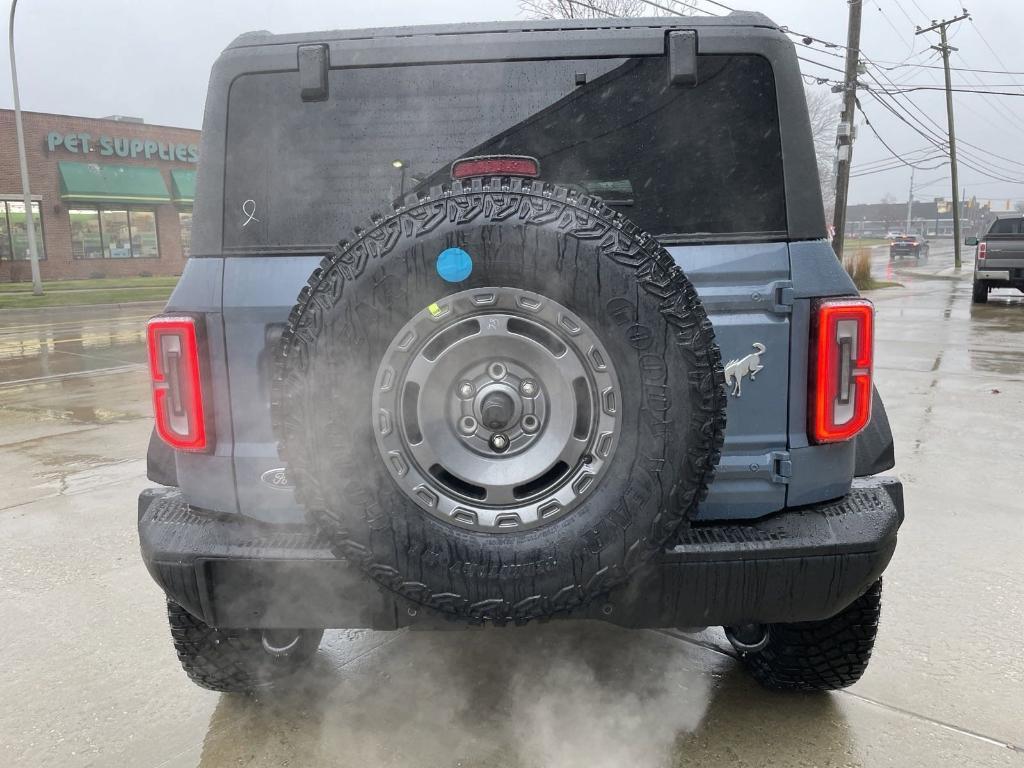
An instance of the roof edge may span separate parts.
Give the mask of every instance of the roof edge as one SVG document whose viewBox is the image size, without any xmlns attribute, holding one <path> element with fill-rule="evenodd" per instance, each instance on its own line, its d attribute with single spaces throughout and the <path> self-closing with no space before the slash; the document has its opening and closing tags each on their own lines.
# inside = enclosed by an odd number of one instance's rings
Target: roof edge
<svg viewBox="0 0 1024 768">
<path fill-rule="evenodd" d="M 312 32 L 275 34 L 265 30 L 247 32 L 237 36 L 226 48 L 232 49 L 268 45 L 422 36 L 465 35 L 495 33 L 517 33 L 560 30 L 573 31 L 631 28 L 657 28 L 729 26 L 765 27 L 778 30 L 780 26 L 759 11 L 734 11 L 724 16 L 692 16 L 583 19 L 554 19 L 460 23 L 390 27 L 327 30 Z"/>
<path fill-rule="evenodd" d="M 82 115 L 22 109 L 22 115 L 36 115 L 46 117 L 68 118 L 78 120 L 113 124 L 123 126 L 128 126 L 138 129 L 153 128 L 168 129 L 200 133 L 202 128 L 190 128 L 185 126 L 145 122 L 139 123 L 120 121 Z M 0 108 L 0 113 L 9 113 L 13 115 L 15 110 L 10 107 Z"/>
</svg>

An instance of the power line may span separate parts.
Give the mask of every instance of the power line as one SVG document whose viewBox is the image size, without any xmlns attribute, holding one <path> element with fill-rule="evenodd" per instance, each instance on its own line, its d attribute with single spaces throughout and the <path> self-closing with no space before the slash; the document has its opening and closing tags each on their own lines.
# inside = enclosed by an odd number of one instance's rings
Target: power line
<svg viewBox="0 0 1024 768">
<path fill-rule="evenodd" d="M 940 65 L 918 64 L 898 63 L 886 62 L 882 60 L 873 60 L 878 68 L 889 71 L 904 68 L 938 70 L 945 69 Z M 968 67 L 950 67 L 950 72 L 967 72 L 985 74 L 993 74 L 1011 76 L 1017 76 L 1024 75 L 1024 71 L 1018 71 L 972 68 Z"/>
<path fill-rule="evenodd" d="M 873 0 L 875 6 L 890 27 L 898 37 L 902 38 L 903 35 L 889 17 L 877 0 Z M 912 37 L 908 55 L 908 57 L 913 56 L 916 45 L 916 37 Z"/>
<path fill-rule="evenodd" d="M 973 18 L 968 17 L 968 18 L 975 33 L 981 40 L 986 47 L 991 52 L 997 63 L 1005 69 L 1009 69 L 1007 66 L 1002 60 L 996 50 L 991 46 L 974 21 Z M 1022 92 L 1024 92 L 1024 88 L 1022 88 Z"/>
<path fill-rule="evenodd" d="M 716 0 L 702 0 L 702 1 L 723 9 L 729 11 L 730 13 L 738 11 L 736 9 Z"/>
<path fill-rule="evenodd" d="M 904 16 L 911 24 L 915 23 L 914 21 L 905 9 L 900 0 L 895 0 L 895 3 Z"/>
<path fill-rule="evenodd" d="M 567 0 L 571 5 L 575 5 L 589 9 L 597 12 L 602 13 L 614 18 L 621 18 L 621 15 L 613 13 L 606 9 L 594 5 L 583 0 Z"/>
<path fill-rule="evenodd" d="M 801 33 L 784 26 L 780 26 L 780 31 L 801 38 L 801 41 L 792 41 L 796 45 L 814 50 L 822 54 L 844 59 L 844 55 L 827 49 L 846 49 L 844 45 L 813 36 Z M 940 70 L 945 68 L 939 65 L 909 63 L 905 60 L 900 62 L 872 58 L 871 60 L 878 69 L 889 71 L 902 68 Z M 951 72 L 969 72 L 1010 76 L 1024 76 L 1024 71 L 1010 70 L 1004 65 L 1004 69 L 982 69 L 967 67 L 950 67 Z M 915 55 L 927 55 L 934 58 L 935 53 L 926 48 Z M 814 46 L 804 40 L 815 42 L 825 46 L 826 50 Z"/>
<path fill-rule="evenodd" d="M 916 155 L 923 155 L 935 152 L 936 148 L 930 144 L 928 145 L 917 149 L 911 150 L 901 153 L 901 157 L 910 157 Z M 863 161 L 863 165 L 871 165 L 891 162 L 891 159 L 887 157 L 883 157 L 876 160 Z"/>
<path fill-rule="evenodd" d="M 858 169 L 851 173 L 851 178 L 857 178 L 875 175 L 881 173 L 886 173 L 897 170 L 904 170 L 907 166 L 898 162 L 888 166 L 864 170 Z M 932 170 L 943 167 L 944 163 L 937 163 L 939 164 L 924 166 L 911 166 L 918 170 Z"/>
<path fill-rule="evenodd" d="M 925 139 L 945 152 L 947 147 L 945 136 L 941 133 L 925 126 L 897 99 L 892 97 L 877 79 L 868 72 L 868 76 L 880 84 L 881 90 L 871 89 L 866 92 L 875 99 L 891 114 Z M 929 122 L 941 132 L 942 128 L 930 116 L 904 95 L 904 99 Z M 970 158 L 979 165 L 986 162 L 980 159 L 975 159 L 973 154 L 963 151 L 964 156 Z M 880 96 L 880 92 L 892 98 L 892 104 Z M 997 156 L 993 156 L 1008 160 L 1018 165 L 1024 166 L 1024 163 Z M 997 169 L 1003 173 L 1009 174 L 1018 172 L 1005 169 Z M 973 164 L 969 164 L 971 168 L 985 174 Z M 964 140 L 965 145 L 981 148 Z M 900 113 L 901 109 L 907 117 Z M 996 178 L 994 175 L 989 178 Z"/>
<path fill-rule="evenodd" d="M 819 66 L 823 68 L 835 72 L 842 73 L 845 71 L 841 69 L 798 55 L 797 58 L 802 61 Z"/>
<path fill-rule="evenodd" d="M 988 90 L 980 89 L 976 86 L 969 87 L 954 87 L 947 89 L 951 92 L 1014 97 L 1024 97 L 1024 92 L 1006 91 Z M 913 84 L 914 85 L 898 84 L 894 84 L 896 88 L 887 92 L 892 93 L 905 93 L 917 91 L 947 91 L 944 86 Z M 990 88 L 999 86 L 986 85 L 982 84 L 981 88 Z"/>
<path fill-rule="evenodd" d="M 966 83 L 949 89 L 950 92 L 1015 97 L 1024 97 L 1024 92 L 1018 92 L 986 90 L 998 86 L 990 84 L 974 84 Z M 888 89 L 881 89 L 888 94 L 899 94 L 920 91 L 946 91 L 945 86 L 918 84 L 893 83 L 893 87 Z M 819 83 L 842 86 L 842 81 L 820 77 Z M 867 90 L 872 90 L 871 86 L 859 82 L 858 86 Z M 822 66 L 819 62 L 798 57 L 802 60 Z M 835 68 L 828 68 L 837 71 Z"/>
<path fill-rule="evenodd" d="M 927 154 L 915 158 L 912 162 L 908 160 L 905 155 L 899 153 L 893 154 L 886 158 L 869 164 L 858 164 L 854 170 L 859 174 L 909 167 L 916 167 L 922 170 L 928 170 L 928 164 L 946 157 L 945 153 L 932 146 Z"/>
<path fill-rule="evenodd" d="M 932 118 L 906 96 L 906 92 L 938 89 L 931 86 L 897 84 L 884 72 L 900 69 L 914 70 L 919 69 L 931 70 L 943 68 L 926 63 L 908 63 L 910 58 L 927 54 L 933 56 L 928 50 L 910 55 L 902 62 L 869 59 L 866 55 L 863 60 L 888 80 L 892 89 L 887 88 L 869 71 L 869 76 L 877 82 L 878 89 L 866 88 L 870 95 L 902 122 L 911 128 L 935 148 L 945 151 L 946 142 L 941 134 L 928 129 L 923 130 L 900 113 L 902 109 L 915 120 L 908 108 L 899 104 L 895 96 L 900 95 L 916 111 L 937 128 L 941 128 Z M 963 150 L 965 165 L 972 170 L 997 182 L 1016 184 L 1024 182 L 1006 176 L 1017 172 L 995 166 L 990 166 L 990 162 Z M 834 58 L 845 59 L 836 49 L 847 50 L 847 46 L 780 26 L 782 32 L 802 38 L 794 44 Z M 1008 76 L 1024 75 L 1024 72 L 1010 71 L 993 51 L 1003 70 L 979 69 L 968 67 L 950 67 L 951 71 L 979 74 L 992 74 Z M 865 115 L 865 122 L 890 154 L 898 161 L 891 169 L 908 166 L 925 167 L 905 162 L 883 139 Z M 983 90 L 977 86 L 955 90 L 981 95 L 983 99 L 994 104 L 989 97 L 995 95 L 1019 96 L 1024 94 Z M 969 146 L 987 155 L 1024 167 L 1024 163 L 997 154 L 961 140 L 964 145 Z M 648 5 L 676 16 L 686 16 L 676 8 L 671 8 L 653 0 L 641 0 Z M 814 59 L 798 56 L 801 61 L 835 72 L 844 71 Z M 583 0 L 569 0 L 570 3 L 603 13 L 608 11 Z M 736 12 L 735 8 L 716 0 L 701 0 L 729 12 Z M 900 109 L 891 106 L 879 96 L 879 91 L 894 102 Z M 719 15 L 693 5 L 693 10 L 713 16 Z M 927 16 L 915 0 L 911 0 L 916 10 Z M 808 75 L 817 82 L 836 82 Z M 901 12 L 912 22 L 904 7 L 900 6 Z M 866 175 L 859 165 L 856 175 Z M 917 163 L 926 162 L 934 158 L 920 158 Z M 879 8 L 892 27 L 892 22 L 880 7 Z M 995 88 L 1001 85 L 984 85 L 984 88 Z M 826 49 L 817 48 L 811 43 L 817 43 Z M 884 166 L 874 166 L 881 172 Z M 1022 87 L 1014 83 L 1008 85 Z"/>
<path fill-rule="evenodd" d="M 1024 136 L 1024 124 L 1017 115 L 996 99 L 992 99 L 987 96 L 982 96 L 984 102 L 990 106 L 994 114 L 998 117 L 1010 128 L 1022 136 Z M 966 79 L 972 79 L 976 82 L 980 82 L 980 75 L 964 73 L 962 76 Z M 961 60 L 966 61 L 959 52 L 957 54 Z"/>
<path fill-rule="evenodd" d="M 840 59 L 845 59 L 845 56 L 841 54 L 835 53 L 829 50 L 824 50 L 803 42 L 794 42 L 795 45 L 812 50 L 818 53 Z"/>
<path fill-rule="evenodd" d="M 940 139 L 936 139 L 935 135 L 929 135 L 916 124 L 911 122 L 892 106 L 879 96 L 877 91 L 872 90 L 867 93 L 887 110 L 921 136 L 941 149 L 946 150 L 946 143 Z M 1024 183 L 1017 179 L 995 175 L 990 171 L 994 170 L 1006 174 L 1010 174 L 1019 172 L 1001 168 L 989 169 L 981 167 L 983 161 L 966 152 L 961 152 L 964 157 L 963 164 L 982 175 L 1000 181 L 1004 181 L 1008 183 Z"/>
<path fill-rule="evenodd" d="M 914 168 L 925 168 L 907 160 L 898 154 L 882 137 L 870 121 L 859 100 L 855 98 L 855 102 L 863 117 L 865 123 L 879 141 L 892 156 L 896 160 L 906 166 Z"/>
<path fill-rule="evenodd" d="M 892 102 L 896 105 L 915 121 L 919 119 L 902 103 L 905 102 L 927 122 L 934 126 L 936 130 L 927 129 L 931 134 L 928 140 L 939 143 L 945 148 L 947 139 L 946 130 L 927 113 L 923 110 L 906 94 L 898 94 L 900 99 L 892 98 Z M 969 142 L 961 140 L 961 144 L 983 153 L 1011 163 L 1012 164 L 1024 167 L 1024 163 L 992 152 Z M 865 69 L 867 75 L 872 79 L 887 96 L 891 96 L 882 83 L 872 72 L 875 67 Z M 883 70 L 878 73 L 891 85 L 896 85 Z M 909 123 L 918 133 L 922 133 L 916 126 Z M 974 161 L 980 164 L 986 161 L 979 159 Z M 963 154 L 970 156 L 972 155 L 964 149 Z M 871 95 L 875 96 L 874 91 L 870 91 Z M 1014 174 L 1017 171 L 1009 171 Z M 869 64 L 873 63 L 868 59 Z"/>
<path fill-rule="evenodd" d="M 929 141 L 946 146 L 946 138 L 943 128 L 935 120 L 904 94 L 897 94 L 922 117 L 933 125 L 936 130 L 927 129 L 931 135 L 926 137 Z M 977 145 L 961 140 L 961 144 L 983 153 L 1018 166 L 1024 167 L 1024 162 L 997 154 Z M 879 87 L 881 92 L 888 96 L 893 96 L 872 73 L 870 69 L 865 72 Z M 917 120 L 913 113 L 898 100 L 893 97 L 892 102 L 913 119 Z M 920 134 L 925 135 L 916 124 L 910 123 L 895 111 L 894 114 Z M 869 89 L 869 93 L 877 99 L 877 90 Z M 970 157 L 974 154 L 964 150 L 963 155 Z M 885 102 L 881 102 L 888 110 L 893 111 Z M 983 160 L 978 159 L 974 161 L 982 164 Z M 883 77 L 892 82 L 883 72 Z"/>
<path fill-rule="evenodd" d="M 642 0 L 645 4 L 673 15 L 682 16 L 686 16 L 682 12 L 675 8 L 671 8 L 660 3 L 649 0 Z M 718 16 L 718 15 L 697 7 L 696 5 L 690 6 L 695 11 L 702 12 L 712 16 Z"/>
</svg>

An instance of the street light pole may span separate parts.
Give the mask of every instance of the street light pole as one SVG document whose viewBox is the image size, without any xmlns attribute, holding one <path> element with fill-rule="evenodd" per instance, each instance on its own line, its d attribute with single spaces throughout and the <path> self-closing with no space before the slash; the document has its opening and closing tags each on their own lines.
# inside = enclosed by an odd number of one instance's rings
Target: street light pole
<svg viewBox="0 0 1024 768">
<path fill-rule="evenodd" d="M 9 25 L 9 47 L 16 129 L 23 197 L 26 215 L 26 225 L 33 289 L 33 294 L 38 296 L 44 293 L 40 274 L 38 254 L 28 172 L 17 75 L 14 42 L 14 28 L 17 0 L 12 0 L 11 5 Z"/>
</svg>

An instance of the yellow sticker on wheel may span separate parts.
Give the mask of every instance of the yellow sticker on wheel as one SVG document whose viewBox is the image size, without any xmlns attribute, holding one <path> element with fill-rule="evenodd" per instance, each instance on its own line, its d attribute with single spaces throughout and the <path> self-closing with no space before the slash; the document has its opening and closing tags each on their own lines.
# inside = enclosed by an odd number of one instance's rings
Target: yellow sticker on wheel
<svg viewBox="0 0 1024 768">
<path fill-rule="evenodd" d="M 427 308 L 430 313 L 432 317 L 437 318 L 442 314 L 442 310 L 440 306 L 436 303 L 432 303 Z"/>
</svg>

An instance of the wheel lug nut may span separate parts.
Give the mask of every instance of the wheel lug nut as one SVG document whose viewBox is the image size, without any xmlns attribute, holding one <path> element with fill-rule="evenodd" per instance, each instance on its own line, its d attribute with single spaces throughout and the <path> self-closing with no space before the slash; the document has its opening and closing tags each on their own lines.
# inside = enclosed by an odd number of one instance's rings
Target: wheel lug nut
<svg viewBox="0 0 1024 768">
<path fill-rule="evenodd" d="M 521 426 L 524 432 L 528 434 L 533 434 L 539 429 L 539 419 L 533 414 L 526 414 L 521 420 Z"/>
<path fill-rule="evenodd" d="M 493 362 L 488 368 L 488 375 L 495 380 L 500 380 L 504 378 L 507 371 L 506 366 L 498 362 Z"/>
<path fill-rule="evenodd" d="M 504 452 L 509 446 L 509 438 L 504 434 L 499 432 L 492 435 L 489 440 L 489 445 L 494 452 L 499 453 Z"/>
<path fill-rule="evenodd" d="M 535 381 L 531 379 L 523 379 L 520 383 L 519 388 L 521 395 L 528 397 L 533 397 L 537 392 L 537 385 Z"/>
<path fill-rule="evenodd" d="M 475 418 L 471 416 L 465 416 L 459 420 L 458 428 L 461 433 L 467 436 L 472 435 L 476 432 L 477 426 L 477 422 Z"/>
<path fill-rule="evenodd" d="M 475 387 L 470 381 L 463 381 L 458 385 L 457 390 L 459 397 L 463 399 L 469 399 L 473 397 L 475 393 Z"/>
</svg>

